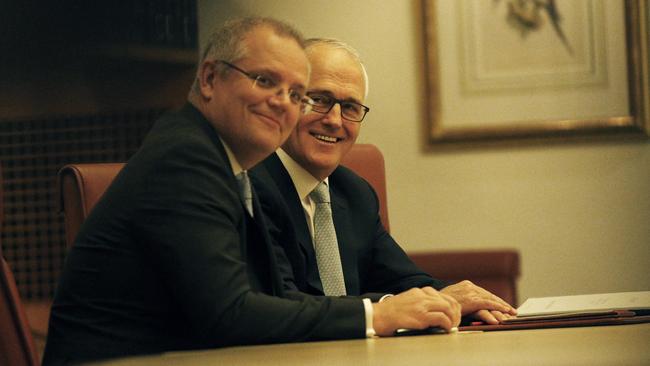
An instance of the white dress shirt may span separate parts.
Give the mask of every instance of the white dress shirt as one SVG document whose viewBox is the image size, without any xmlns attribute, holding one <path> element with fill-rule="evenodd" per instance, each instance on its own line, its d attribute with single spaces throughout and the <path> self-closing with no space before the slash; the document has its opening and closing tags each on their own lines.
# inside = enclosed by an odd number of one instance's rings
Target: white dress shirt
<svg viewBox="0 0 650 366">
<path fill-rule="evenodd" d="M 236 176 L 243 171 L 243 169 L 240 164 L 237 160 L 234 154 L 228 145 L 224 140 L 219 137 L 226 153 L 232 169 L 234 175 Z"/>
</svg>

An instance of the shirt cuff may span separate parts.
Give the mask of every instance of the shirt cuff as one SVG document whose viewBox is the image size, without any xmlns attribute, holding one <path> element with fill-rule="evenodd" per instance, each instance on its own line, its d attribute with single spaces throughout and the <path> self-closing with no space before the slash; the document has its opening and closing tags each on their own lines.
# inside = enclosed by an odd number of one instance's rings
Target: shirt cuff
<svg viewBox="0 0 650 366">
<path fill-rule="evenodd" d="M 376 334 L 373 325 L 373 316 L 374 314 L 371 300 L 367 298 L 363 298 L 363 302 L 365 314 L 366 334 L 366 338 L 371 338 L 375 336 Z"/>
</svg>

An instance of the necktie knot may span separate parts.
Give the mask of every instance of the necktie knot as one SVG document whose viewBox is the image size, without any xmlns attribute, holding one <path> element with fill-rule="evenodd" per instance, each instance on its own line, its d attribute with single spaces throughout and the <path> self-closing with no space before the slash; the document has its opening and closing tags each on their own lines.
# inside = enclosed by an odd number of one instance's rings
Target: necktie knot
<svg viewBox="0 0 650 366">
<path fill-rule="evenodd" d="M 330 198 L 329 189 L 327 185 L 323 182 L 320 182 L 312 192 L 310 193 L 310 197 L 317 203 L 330 203 Z"/>
</svg>

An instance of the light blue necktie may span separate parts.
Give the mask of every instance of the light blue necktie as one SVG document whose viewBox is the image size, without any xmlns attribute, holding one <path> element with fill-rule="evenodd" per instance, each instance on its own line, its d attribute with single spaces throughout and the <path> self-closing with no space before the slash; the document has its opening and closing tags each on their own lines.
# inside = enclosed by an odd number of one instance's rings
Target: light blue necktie
<svg viewBox="0 0 650 366">
<path fill-rule="evenodd" d="M 328 186 L 322 181 L 310 194 L 311 199 L 316 203 L 316 208 L 314 214 L 314 243 L 318 268 L 325 296 L 342 296 L 346 295 L 346 291 L 341 261 L 337 239 L 332 217 L 332 213 Z"/>
<path fill-rule="evenodd" d="M 253 217 L 252 194 L 251 186 L 249 177 L 246 170 L 244 170 L 236 176 L 239 186 L 240 193 L 240 197 L 248 213 Z"/>
</svg>

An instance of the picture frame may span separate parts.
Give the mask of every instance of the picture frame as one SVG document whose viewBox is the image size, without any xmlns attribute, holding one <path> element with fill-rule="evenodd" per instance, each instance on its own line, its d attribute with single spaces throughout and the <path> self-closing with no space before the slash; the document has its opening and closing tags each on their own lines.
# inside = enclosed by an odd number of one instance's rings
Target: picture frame
<svg viewBox="0 0 650 366">
<path fill-rule="evenodd" d="M 524 24 L 522 30 L 511 24 L 512 7 L 526 1 L 442 0 L 421 0 L 423 18 L 424 48 L 426 138 L 429 146 L 474 142 L 491 142 L 538 139 L 592 138 L 618 136 L 648 138 L 650 129 L 650 104 L 648 32 L 648 0 L 557 0 L 549 3 L 558 7 L 552 13 L 548 8 L 537 11 L 539 24 Z"/>
</svg>

